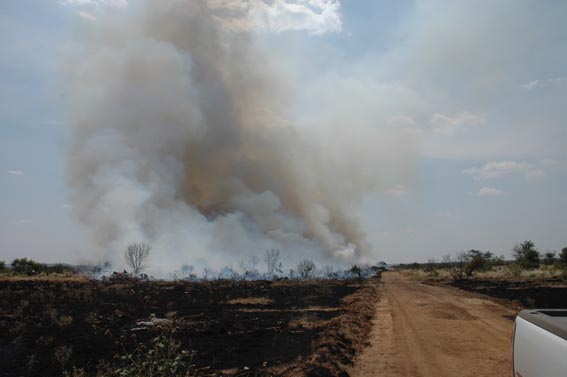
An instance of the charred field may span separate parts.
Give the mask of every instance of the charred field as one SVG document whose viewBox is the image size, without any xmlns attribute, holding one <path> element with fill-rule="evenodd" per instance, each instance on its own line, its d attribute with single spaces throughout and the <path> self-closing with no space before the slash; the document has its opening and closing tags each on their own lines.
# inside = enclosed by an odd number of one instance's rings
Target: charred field
<svg viewBox="0 0 567 377">
<path fill-rule="evenodd" d="M 458 288 L 492 297 L 501 300 L 512 303 L 523 308 L 563 308 L 567 307 L 567 281 L 557 278 L 521 279 L 476 278 L 462 281 L 453 281 L 450 284 Z"/>
<path fill-rule="evenodd" d="M 0 369 L 4 376 L 123 375 L 128 369 L 134 376 L 140 360 L 150 360 L 176 368 L 180 365 L 187 369 L 190 376 L 261 376 L 342 375 L 366 340 L 377 295 L 378 279 L 367 280 L 249 281 L 173 282 L 109 282 L 89 280 L 0 279 Z M 166 350 L 156 357 L 160 347 Z"/>
</svg>

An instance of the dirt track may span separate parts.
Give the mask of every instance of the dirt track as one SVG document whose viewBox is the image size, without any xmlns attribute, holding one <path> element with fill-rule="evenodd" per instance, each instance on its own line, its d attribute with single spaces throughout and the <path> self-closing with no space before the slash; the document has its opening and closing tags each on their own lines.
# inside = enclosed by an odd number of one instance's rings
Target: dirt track
<svg viewBox="0 0 567 377">
<path fill-rule="evenodd" d="M 509 376 L 510 337 L 513 326 L 512 317 L 517 312 L 476 295 L 450 288 L 423 285 L 397 272 L 389 272 L 382 275 L 381 296 L 370 337 L 370 346 L 358 357 L 350 374 L 355 377 L 384 376 L 394 377 L 399 376 L 447 377 L 460 376 Z"/>
</svg>

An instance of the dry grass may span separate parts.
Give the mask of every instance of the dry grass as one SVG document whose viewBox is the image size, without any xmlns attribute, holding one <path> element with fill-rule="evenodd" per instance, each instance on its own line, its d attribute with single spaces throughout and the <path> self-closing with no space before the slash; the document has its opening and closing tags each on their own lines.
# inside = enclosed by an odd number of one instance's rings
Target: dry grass
<svg viewBox="0 0 567 377">
<path fill-rule="evenodd" d="M 310 330 L 325 326 L 329 322 L 324 320 L 318 319 L 314 314 L 307 313 L 293 319 L 288 323 L 289 326 L 295 328 L 302 328 Z"/>
<path fill-rule="evenodd" d="M 563 278 L 564 276 L 562 270 L 552 265 L 541 265 L 538 269 L 530 270 L 518 270 L 512 265 L 507 265 L 503 266 L 497 266 L 486 272 L 476 272 L 473 276 L 474 278 L 483 279 L 509 279 L 532 280 L 536 280 L 554 278 Z M 431 279 L 446 280 L 453 280 L 447 268 L 440 268 L 430 272 L 426 272 L 421 269 L 411 269 L 400 271 L 404 274 L 415 280 Z"/>
<path fill-rule="evenodd" d="M 247 297 L 243 298 L 239 298 L 230 300 L 226 302 L 227 304 L 234 305 L 265 305 L 272 304 L 273 300 L 266 297 Z"/>
<path fill-rule="evenodd" d="M 52 274 L 42 274 L 29 276 L 25 275 L 0 274 L 0 281 L 11 281 L 15 282 L 20 281 L 51 282 L 88 282 L 92 280 L 86 275 L 70 274 L 60 274 L 54 273 Z"/>
</svg>

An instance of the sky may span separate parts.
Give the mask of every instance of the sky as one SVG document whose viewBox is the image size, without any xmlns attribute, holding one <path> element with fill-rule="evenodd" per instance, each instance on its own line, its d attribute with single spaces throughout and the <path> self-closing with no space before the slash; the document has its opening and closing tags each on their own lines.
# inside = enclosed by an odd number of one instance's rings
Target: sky
<svg viewBox="0 0 567 377">
<path fill-rule="evenodd" d="M 384 182 L 358 205 L 354 214 L 361 220 L 374 259 L 393 263 L 423 261 L 463 250 L 480 249 L 510 258 L 513 245 L 531 239 L 541 251 L 559 250 L 567 245 L 567 55 L 567 31 L 563 18 L 567 9 L 565 1 L 490 0 L 470 1 L 294 0 L 255 1 L 209 0 L 210 5 L 238 8 L 246 22 L 226 24 L 230 27 L 254 29 L 258 44 L 264 46 L 281 67 L 282 79 L 293 96 L 290 106 L 298 123 L 326 128 L 311 130 L 318 138 L 331 132 L 350 139 L 349 128 L 364 129 L 362 136 L 375 149 L 405 150 L 401 153 L 376 154 L 378 160 L 364 159 L 360 168 L 369 175 L 385 175 Z M 5 0 L 0 5 L 0 261 L 26 256 L 44 262 L 92 263 L 87 229 L 76 219 L 70 199 L 67 169 L 71 135 L 68 119 L 70 102 L 64 86 L 73 67 L 68 57 L 80 48 L 88 31 L 102 26 L 105 18 L 136 10 L 142 0 Z"/>
</svg>

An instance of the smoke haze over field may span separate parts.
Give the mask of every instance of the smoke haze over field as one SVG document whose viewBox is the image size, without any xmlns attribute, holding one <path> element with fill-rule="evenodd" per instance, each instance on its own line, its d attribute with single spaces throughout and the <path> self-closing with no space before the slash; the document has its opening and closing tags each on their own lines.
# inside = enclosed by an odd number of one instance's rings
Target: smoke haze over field
<svg viewBox="0 0 567 377">
<path fill-rule="evenodd" d="M 469 1 L 305 0 L 29 0 L 0 2 L 0 261 L 26 257 L 44 262 L 91 263 L 111 259 L 116 269 L 121 268 L 126 243 L 145 241 L 153 246 L 150 265 L 166 274 L 186 263 L 198 268 L 233 266 L 270 248 L 279 248 L 287 269 L 306 256 L 321 265 L 383 260 L 390 262 L 422 262 L 461 250 L 486 250 L 512 257 L 511 247 L 528 238 L 542 251 L 563 249 L 567 224 L 567 126 L 567 29 L 564 24 L 567 2 L 540 2 L 533 0 Z"/>
<path fill-rule="evenodd" d="M 233 264 L 271 248 L 281 249 L 286 260 L 292 263 L 306 257 L 330 263 L 349 263 L 374 259 L 361 226 L 352 213 L 366 195 L 378 187 L 378 160 L 386 154 L 373 149 L 380 143 L 367 139 L 369 134 L 357 129 L 363 114 L 343 115 L 344 124 L 334 124 L 328 116 L 303 122 L 301 127 L 289 110 L 293 96 L 282 82 L 284 74 L 279 72 L 273 54 L 255 42 L 254 28 L 242 27 L 245 17 L 238 20 L 239 29 L 228 27 L 221 2 L 216 1 L 213 8 L 203 1 L 148 1 L 143 8 L 114 15 L 93 29 L 81 41 L 84 48 L 71 86 L 73 143 L 69 159 L 69 172 L 74 210 L 96 241 L 97 259 L 107 258 L 120 265 L 125 247 L 129 242 L 144 241 L 153 246 L 151 265 L 157 270 L 170 271 L 183 263 L 216 267 Z"/>
</svg>

